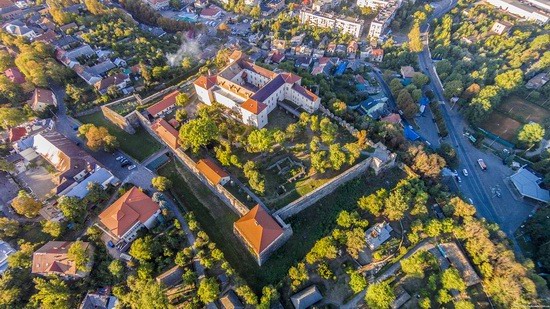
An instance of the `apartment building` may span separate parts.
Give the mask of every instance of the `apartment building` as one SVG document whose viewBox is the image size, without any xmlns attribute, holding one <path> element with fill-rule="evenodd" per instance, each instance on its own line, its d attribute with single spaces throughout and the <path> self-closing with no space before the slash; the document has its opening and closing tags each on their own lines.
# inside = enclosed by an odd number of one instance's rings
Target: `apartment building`
<svg viewBox="0 0 550 309">
<path fill-rule="evenodd" d="M 382 8 L 381 8 L 375 19 L 371 22 L 369 30 L 369 37 L 377 39 L 383 34 L 390 25 L 392 21 L 395 16 L 397 11 L 401 5 L 402 1 L 390 1 Z"/>
<path fill-rule="evenodd" d="M 528 20 L 532 20 L 538 23 L 543 25 L 547 23 L 549 19 L 548 11 L 550 11 L 550 6 L 547 1 L 528 0 L 524 1 L 512 0 L 487 0 L 487 4 L 488 3 L 500 9 L 510 13 L 524 18 Z"/>
<path fill-rule="evenodd" d="M 250 61 L 246 55 L 239 51 L 235 51 L 230 57 L 230 63 L 217 75 L 199 77 L 194 83 L 195 88 L 198 98 L 207 105 L 217 102 L 240 114 L 242 123 L 260 128 L 264 127 L 268 122 L 268 115 L 277 105 L 279 101 L 287 100 L 300 107 L 307 112 L 311 113 L 318 109 L 320 102 L 320 98 L 312 92 L 301 86 L 301 77 L 291 73 L 276 73 L 256 65 Z"/>
<path fill-rule="evenodd" d="M 348 33 L 352 35 L 357 38 L 360 38 L 363 30 L 364 24 L 363 20 L 351 18 L 343 16 L 338 16 L 333 14 L 320 12 L 307 9 L 302 9 L 300 12 L 300 22 L 303 24 L 308 24 L 320 27 L 335 29 L 343 33 Z"/>
<path fill-rule="evenodd" d="M 357 2 L 356 2 L 358 7 L 369 7 L 373 9 L 376 9 L 380 7 L 384 7 L 388 5 L 388 4 L 392 2 L 391 0 L 357 0 Z"/>
</svg>

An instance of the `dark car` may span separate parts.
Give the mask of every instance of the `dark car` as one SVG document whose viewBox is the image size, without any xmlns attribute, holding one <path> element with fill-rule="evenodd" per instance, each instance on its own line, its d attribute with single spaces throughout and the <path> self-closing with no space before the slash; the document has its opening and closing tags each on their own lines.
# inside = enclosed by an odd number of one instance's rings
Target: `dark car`
<svg viewBox="0 0 550 309">
<path fill-rule="evenodd" d="M 115 247 L 114 243 L 110 240 L 109 239 L 108 243 L 107 243 L 110 248 L 114 248 Z"/>
</svg>

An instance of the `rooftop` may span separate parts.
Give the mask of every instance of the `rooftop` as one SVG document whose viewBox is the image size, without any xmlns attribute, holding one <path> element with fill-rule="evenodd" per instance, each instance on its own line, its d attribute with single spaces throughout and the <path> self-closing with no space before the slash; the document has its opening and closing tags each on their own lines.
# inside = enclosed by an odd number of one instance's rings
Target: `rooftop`
<svg viewBox="0 0 550 309">
<path fill-rule="evenodd" d="M 265 250 L 278 238 L 283 234 L 283 229 L 265 209 L 259 205 L 257 205 L 241 218 L 235 222 L 235 228 L 246 241 L 254 252 L 259 255 Z"/>
<path fill-rule="evenodd" d="M 223 179 L 221 178 L 229 177 L 229 174 L 225 171 L 217 164 L 213 160 L 206 158 L 198 161 L 196 166 L 200 173 L 204 175 L 210 182 L 217 184 Z"/>
<path fill-rule="evenodd" d="M 166 95 L 158 102 L 147 108 L 147 111 L 153 116 L 155 116 L 161 112 L 172 106 L 176 103 L 176 98 L 180 93 L 180 92 L 176 90 Z"/>
</svg>

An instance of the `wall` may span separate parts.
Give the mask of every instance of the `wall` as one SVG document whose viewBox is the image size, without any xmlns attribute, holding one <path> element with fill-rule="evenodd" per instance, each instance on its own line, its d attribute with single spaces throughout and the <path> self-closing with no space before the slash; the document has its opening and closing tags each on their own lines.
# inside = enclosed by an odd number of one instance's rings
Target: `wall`
<svg viewBox="0 0 550 309">
<path fill-rule="evenodd" d="M 350 168 L 320 187 L 296 200 L 275 212 L 272 216 L 278 216 L 284 220 L 304 210 L 322 198 L 331 193 L 340 186 L 360 175 L 366 172 L 371 165 L 372 161 L 372 158 L 368 158 L 363 161 Z"/>
</svg>

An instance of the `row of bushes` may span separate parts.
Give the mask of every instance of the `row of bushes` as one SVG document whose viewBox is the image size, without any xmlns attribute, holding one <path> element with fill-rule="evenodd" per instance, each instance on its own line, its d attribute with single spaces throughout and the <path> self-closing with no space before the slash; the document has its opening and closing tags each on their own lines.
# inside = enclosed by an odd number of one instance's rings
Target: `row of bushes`
<svg viewBox="0 0 550 309">
<path fill-rule="evenodd" d="M 434 117 L 436 125 L 437 125 L 439 132 L 440 137 L 444 137 L 448 136 L 448 131 L 446 127 L 445 122 L 443 118 L 442 113 L 438 105 L 438 101 L 431 101 L 430 106 L 430 108 Z"/>
</svg>

